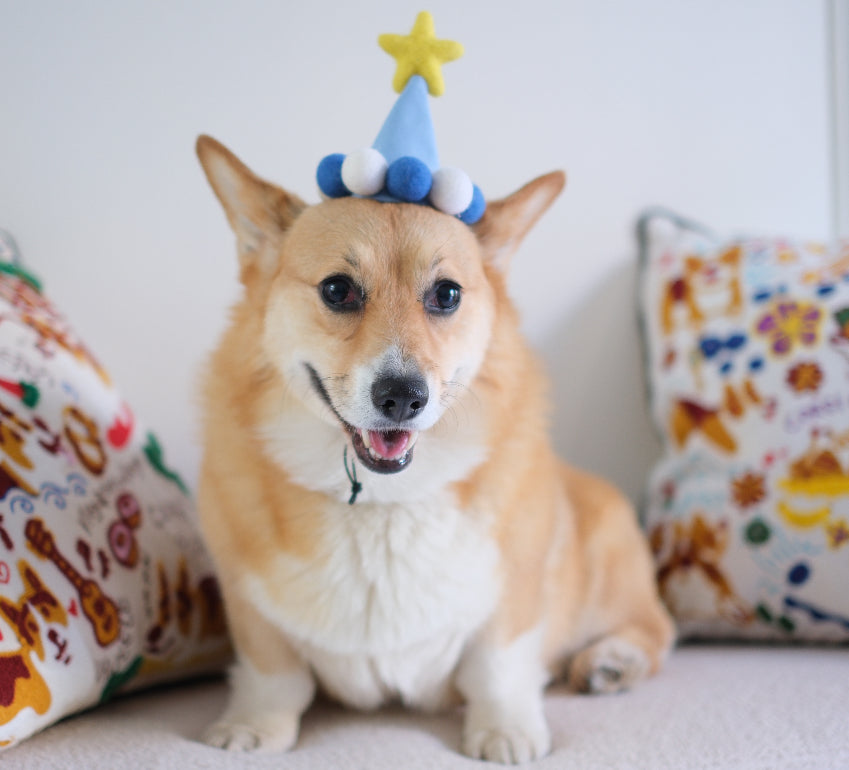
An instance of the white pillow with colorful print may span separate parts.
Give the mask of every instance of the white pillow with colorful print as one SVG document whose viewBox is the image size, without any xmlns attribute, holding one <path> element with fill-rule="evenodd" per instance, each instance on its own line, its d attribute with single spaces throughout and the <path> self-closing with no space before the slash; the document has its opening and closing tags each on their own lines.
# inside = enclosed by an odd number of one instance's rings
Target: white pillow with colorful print
<svg viewBox="0 0 849 770">
<path fill-rule="evenodd" d="M 167 467 L 155 436 L 145 430 L 111 383 L 106 372 L 43 294 L 37 280 L 15 264 L 0 261 L 0 748 L 8 747 L 72 712 L 106 701 L 118 691 L 221 666 L 227 655 L 227 638 L 220 595 L 210 560 L 196 531 L 193 505 L 180 478 Z"/>
<path fill-rule="evenodd" d="M 683 636 L 835 641 L 849 639 L 849 242 L 827 245 L 776 238 L 757 238 L 722 241 L 701 227 L 665 212 L 653 212 L 640 221 L 642 260 L 639 286 L 651 414 L 664 442 L 664 455 L 651 474 L 645 514 L 663 597 L 676 617 Z"/>
</svg>

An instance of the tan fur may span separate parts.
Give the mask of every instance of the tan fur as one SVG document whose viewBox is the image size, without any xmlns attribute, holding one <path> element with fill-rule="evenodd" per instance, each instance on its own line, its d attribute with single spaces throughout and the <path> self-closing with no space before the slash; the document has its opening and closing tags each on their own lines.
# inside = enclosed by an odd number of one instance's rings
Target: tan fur
<svg viewBox="0 0 849 770">
<path fill-rule="evenodd" d="M 542 629 L 541 665 L 557 673 L 572 659 L 576 686 L 591 690 L 599 661 L 593 645 L 613 635 L 641 649 L 655 672 L 672 643 L 673 628 L 655 590 L 649 555 L 628 502 L 605 482 L 566 466 L 554 456 L 547 434 L 547 385 L 539 364 L 520 335 L 517 314 L 508 297 L 504 273 L 510 256 L 565 183 L 561 172 L 539 178 L 503 201 L 490 202 L 484 218 L 472 228 L 427 207 L 347 198 L 307 207 L 295 197 L 258 179 L 216 141 L 204 136 L 197 142 L 200 159 L 237 235 L 244 294 L 209 365 L 205 388 L 204 456 L 200 503 L 204 530 L 219 568 L 238 653 L 261 672 L 284 666 L 293 653 L 283 631 L 245 605 L 244 577 L 272 572 L 281 553 L 307 562 L 329 558 L 324 528 L 334 501 L 324 492 L 305 489 L 274 458 L 262 436 L 269 422 L 285 407 L 333 424 L 336 420 L 303 383 L 288 351 L 297 346 L 326 377 L 332 402 L 345 403 L 353 367 L 378 355 L 391 339 L 424 373 L 443 384 L 472 365 L 476 371 L 467 386 L 440 393 L 452 406 L 427 433 L 439 437 L 474 429 L 481 433 L 486 455 L 466 476 L 445 489 L 467 519 L 480 527 L 495 544 L 502 592 L 474 644 L 505 648 L 531 629 Z M 366 289 L 367 312 L 343 315 L 327 312 L 315 287 L 333 273 L 351 274 Z M 421 297 L 435 279 L 447 277 L 463 286 L 462 314 L 435 319 L 422 312 Z M 275 600 L 287 602 L 286 586 L 276 586 Z M 485 748 L 469 752 L 500 759 Z M 341 466 L 341 457 L 332 456 L 327 464 Z"/>
</svg>

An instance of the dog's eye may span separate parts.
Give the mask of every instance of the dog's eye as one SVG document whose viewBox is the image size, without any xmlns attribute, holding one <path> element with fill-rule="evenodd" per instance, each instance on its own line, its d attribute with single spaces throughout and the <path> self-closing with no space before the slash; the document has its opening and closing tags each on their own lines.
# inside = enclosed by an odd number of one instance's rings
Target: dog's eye
<svg viewBox="0 0 849 770">
<path fill-rule="evenodd" d="M 333 276 L 324 280 L 320 285 L 320 293 L 325 304 L 333 310 L 340 311 L 352 311 L 361 308 L 363 298 L 361 290 L 349 279 L 344 276 Z"/>
<path fill-rule="evenodd" d="M 455 283 L 450 281 L 440 281 L 432 288 L 425 298 L 425 307 L 428 312 L 435 314 L 446 314 L 454 311 L 459 305 L 461 298 L 461 287 Z"/>
</svg>

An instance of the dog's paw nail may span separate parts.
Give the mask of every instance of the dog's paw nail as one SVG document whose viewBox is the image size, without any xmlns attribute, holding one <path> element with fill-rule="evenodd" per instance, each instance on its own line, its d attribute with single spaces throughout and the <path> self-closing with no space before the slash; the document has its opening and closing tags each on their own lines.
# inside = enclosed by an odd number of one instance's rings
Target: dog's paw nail
<svg viewBox="0 0 849 770">
<path fill-rule="evenodd" d="M 260 738 L 258 734 L 245 727 L 223 724 L 215 724 L 206 731 L 202 738 L 203 742 L 213 747 L 227 750 L 248 752 L 257 750 L 260 745 Z"/>
<path fill-rule="evenodd" d="M 648 658 L 643 650 L 624 640 L 614 637 L 607 637 L 584 651 L 576 658 L 574 674 L 578 690 L 589 693 L 598 694 L 613 693 L 627 689 L 635 682 L 647 675 L 649 668 Z"/>
<path fill-rule="evenodd" d="M 244 753 L 283 750 L 291 746 L 291 741 L 276 739 L 272 736 L 266 735 L 255 729 L 246 725 L 222 723 L 216 723 L 206 730 L 202 738 L 203 742 L 210 746 L 233 752 L 240 752 Z"/>
<path fill-rule="evenodd" d="M 540 758 L 549 752 L 549 741 L 547 735 L 537 736 L 535 740 L 519 730 L 497 728 L 476 731 L 466 737 L 463 748 L 465 754 L 473 758 L 506 764 L 523 764 Z"/>
<path fill-rule="evenodd" d="M 610 665 L 602 665 L 591 673 L 588 689 L 592 692 L 605 692 L 618 689 L 624 674 L 623 669 Z"/>
</svg>

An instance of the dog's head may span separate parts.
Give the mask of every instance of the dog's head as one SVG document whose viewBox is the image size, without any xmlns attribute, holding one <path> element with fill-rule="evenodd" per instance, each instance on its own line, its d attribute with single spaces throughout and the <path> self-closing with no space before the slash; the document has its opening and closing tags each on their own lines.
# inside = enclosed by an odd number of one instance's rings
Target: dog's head
<svg viewBox="0 0 849 770">
<path fill-rule="evenodd" d="M 395 473 L 409 466 L 419 433 L 433 428 L 477 376 L 492 341 L 494 323 L 504 292 L 502 275 L 511 253 L 564 186 L 564 176 L 559 171 L 539 178 L 506 199 L 489 203 L 483 219 L 473 227 L 424 205 L 379 202 L 357 198 L 334 199 L 310 207 L 291 194 L 258 178 L 223 146 L 207 136 L 198 139 L 198 157 L 238 239 L 241 278 L 246 290 L 245 300 L 259 313 L 263 356 L 314 415 L 346 432 L 361 464 L 376 473 Z"/>
</svg>

